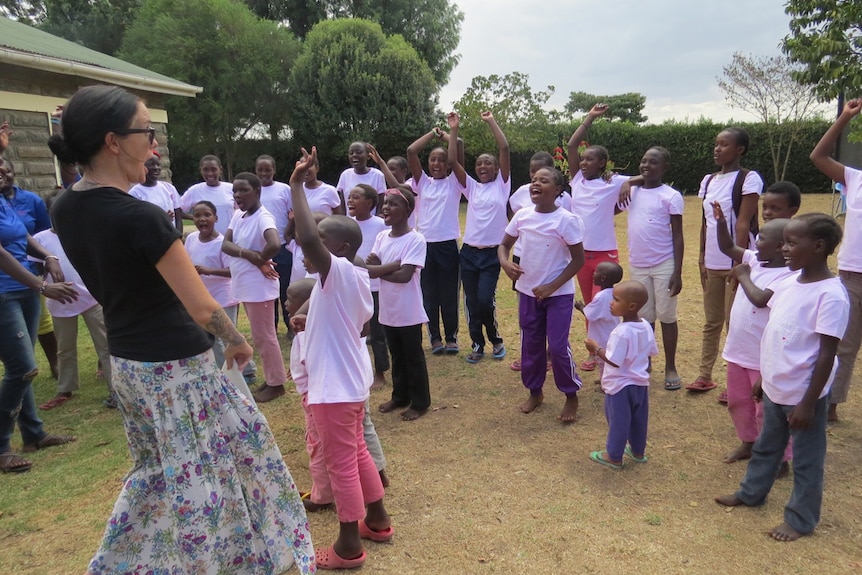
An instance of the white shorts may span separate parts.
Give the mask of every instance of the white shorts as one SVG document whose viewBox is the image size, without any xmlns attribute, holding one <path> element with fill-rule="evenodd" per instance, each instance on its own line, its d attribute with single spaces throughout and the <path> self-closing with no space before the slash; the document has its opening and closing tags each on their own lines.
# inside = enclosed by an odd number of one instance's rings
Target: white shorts
<svg viewBox="0 0 862 575">
<path fill-rule="evenodd" d="M 657 320 L 662 323 L 673 323 L 677 321 L 677 296 L 671 296 L 668 287 L 674 271 L 674 262 L 672 258 L 651 267 L 641 268 L 630 266 L 630 278 L 641 283 L 646 287 L 648 294 L 648 302 L 640 309 L 639 316 L 652 324 Z"/>
</svg>

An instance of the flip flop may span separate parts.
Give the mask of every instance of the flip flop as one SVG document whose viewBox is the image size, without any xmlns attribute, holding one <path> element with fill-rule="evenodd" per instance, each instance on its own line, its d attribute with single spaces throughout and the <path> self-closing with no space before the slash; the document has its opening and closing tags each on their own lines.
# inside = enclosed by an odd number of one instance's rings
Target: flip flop
<svg viewBox="0 0 862 575">
<path fill-rule="evenodd" d="M 317 568 L 324 570 L 347 569 L 353 569 L 361 567 L 367 558 L 367 554 L 364 550 L 359 557 L 351 559 L 345 559 L 341 557 L 334 551 L 334 546 L 326 548 L 315 548 L 315 555 Z"/>
<path fill-rule="evenodd" d="M 65 396 L 59 395 L 44 403 L 38 406 L 41 410 L 50 410 L 60 406 L 70 400 L 74 396 Z"/>
<path fill-rule="evenodd" d="M 361 538 L 371 540 L 380 543 L 389 542 L 394 534 L 394 530 L 391 526 L 384 530 L 378 531 L 373 530 L 365 524 L 364 520 L 360 519 L 358 523 L 359 527 L 359 534 Z"/>
<path fill-rule="evenodd" d="M 698 378 L 692 383 L 686 386 L 687 391 L 704 392 L 709 391 L 716 388 L 718 386 L 715 382 L 706 380 L 701 378 Z"/>
<path fill-rule="evenodd" d="M 631 458 L 634 462 L 639 463 L 645 463 L 649 460 L 645 455 L 639 458 L 635 456 L 631 449 L 630 445 L 626 445 L 624 452 L 627 456 Z"/>
<path fill-rule="evenodd" d="M 719 393 L 717 400 L 720 404 L 727 405 L 728 403 L 728 395 L 727 390 L 724 390 Z"/>
<path fill-rule="evenodd" d="M 510 369 L 517 372 L 521 371 L 522 365 L 520 360 L 516 360 L 510 364 Z"/>
<path fill-rule="evenodd" d="M 596 369 L 597 364 L 596 360 L 592 359 L 587 359 L 589 360 L 582 361 L 579 366 L 581 370 L 586 371 L 592 371 Z"/>
<path fill-rule="evenodd" d="M 447 342 L 445 346 L 445 353 L 449 355 L 453 355 L 458 354 L 460 350 L 458 344 L 455 342 Z"/>
<path fill-rule="evenodd" d="M 432 342 L 431 347 L 431 351 L 433 355 L 438 355 L 443 354 L 446 348 L 441 341 L 435 341 L 437 342 Z"/>
<path fill-rule="evenodd" d="M 492 355 L 494 359 L 501 360 L 507 355 L 507 351 L 504 345 L 501 342 L 500 344 L 493 346 L 493 351 Z"/>
<path fill-rule="evenodd" d="M 681 378 L 677 378 L 673 379 L 666 379 L 664 383 L 664 389 L 669 391 L 673 391 L 681 389 L 682 384 L 681 383 Z"/>
<path fill-rule="evenodd" d="M 600 464 L 615 470 L 622 470 L 624 465 L 614 463 L 608 460 L 604 456 L 607 451 L 595 451 L 590 453 L 590 458 L 592 461 Z"/>
</svg>

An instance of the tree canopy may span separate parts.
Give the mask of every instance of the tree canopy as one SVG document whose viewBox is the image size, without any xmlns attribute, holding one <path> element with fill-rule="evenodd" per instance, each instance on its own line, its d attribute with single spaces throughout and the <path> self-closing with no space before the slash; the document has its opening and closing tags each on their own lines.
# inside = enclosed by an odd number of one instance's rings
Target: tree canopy
<svg viewBox="0 0 862 575">
<path fill-rule="evenodd" d="M 570 93 L 569 101 L 565 106 L 565 110 L 569 115 L 585 114 L 597 103 L 604 103 L 608 105 L 608 109 L 603 118 L 610 120 L 616 120 L 638 124 L 647 122 L 647 117 L 641 114 L 645 105 L 646 97 L 639 93 L 627 93 L 616 95 L 595 95 L 579 91 Z"/>
</svg>

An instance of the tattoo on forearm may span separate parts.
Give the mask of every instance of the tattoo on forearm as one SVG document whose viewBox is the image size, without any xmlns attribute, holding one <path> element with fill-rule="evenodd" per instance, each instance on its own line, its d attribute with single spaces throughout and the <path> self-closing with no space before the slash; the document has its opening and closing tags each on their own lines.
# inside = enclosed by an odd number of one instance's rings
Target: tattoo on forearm
<svg viewBox="0 0 862 575">
<path fill-rule="evenodd" d="M 213 312 L 209 322 L 205 326 L 208 332 L 222 339 L 230 345 L 237 345 L 241 344 L 245 341 L 243 336 L 239 333 L 222 308 L 219 308 Z"/>
</svg>

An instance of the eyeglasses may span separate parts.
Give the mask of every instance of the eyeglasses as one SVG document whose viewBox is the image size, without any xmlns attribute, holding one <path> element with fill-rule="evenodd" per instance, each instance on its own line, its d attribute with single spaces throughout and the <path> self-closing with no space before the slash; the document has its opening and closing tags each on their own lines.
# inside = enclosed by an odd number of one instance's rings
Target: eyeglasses
<svg viewBox="0 0 862 575">
<path fill-rule="evenodd" d="M 152 126 L 147 128 L 131 128 L 120 131 L 115 131 L 116 135 L 124 136 L 133 134 L 144 133 L 148 135 L 149 143 L 153 144 L 155 140 L 156 129 Z"/>
</svg>

